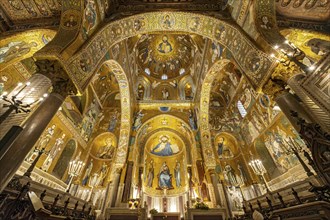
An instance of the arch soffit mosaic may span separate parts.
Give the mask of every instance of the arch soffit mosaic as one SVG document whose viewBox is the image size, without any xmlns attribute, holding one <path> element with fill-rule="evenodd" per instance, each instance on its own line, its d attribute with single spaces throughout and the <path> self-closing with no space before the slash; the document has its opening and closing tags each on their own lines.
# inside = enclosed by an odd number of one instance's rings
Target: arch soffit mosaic
<svg viewBox="0 0 330 220">
<path fill-rule="evenodd" d="M 212 147 L 213 145 L 211 139 L 211 135 L 209 125 L 209 108 L 210 94 L 212 86 L 213 81 L 216 76 L 226 65 L 230 64 L 230 60 L 226 59 L 222 59 L 217 62 L 210 68 L 205 77 L 202 86 L 201 94 L 200 109 L 200 128 L 202 144 L 203 155 L 206 167 L 210 169 L 216 167 L 216 162 L 214 153 Z"/>
<path fill-rule="evenodd" d="M 104 27 L 74 56 L 64 62 L 67 64 L 69 73 L 73 81 L 81 91 L 84 90 L 89 81 L 104 58 L 110 48 L 115 44 L 125 39 L 141 34 L 160 31 L 177 32 L 182 32 L 200 35 L 222 44 L 232 53 L 234 58 L 254 87 L 256 88 L 262 84 L 269 74 L 275 64 L 275 60 L 273 60 L 265 53 L 261 51 L 243 34 L 235 27 L 225 22 L 215 18 L 198 14 L 181 12 L 156 12 L 152 13 L 148 13 L 133 16 L 110 23 Z M 254 61 L 250 60 L 252 56 L 256 59 Z"/>
<path fill-rule="evenodd" d="M 285 40 L 284 36 L 281 34 L 279 28 L 277 24 L 276 11 L 276 1 L 272 0 L 266 0 L 262 1 L 256 1 L 255 4 L 255 15 L 256 27 L 259 33 L 261 33 L 262 38 L 271 45 L 282 44 Z M 277 50 L 273 52 L 277 53 Z"/>
<path fill-rule="evenodd" d="M 179 82 L 179 90 L 180 94 L 179 94 L 181 99 L 184 100 L 185 98 L 185 93 L 184 95 L 185 87 L 188 84 L 190 84 L 190 85 L 192 89 L 193 94 L 195 94 L 196 90 L 196 87 L 193 79 L 191 75 L 187 75 L 183 77 Z"/>
<path fill-rule="evenodd" d="M 113 60 L 108 60 L 104 62 L 103 61 L 102 65 L 106 65 L 112 72 L 116 78 L 118 83 L 121 97 L 121 125 L 120 134 L 118 140 L 119 140 L 115 157 L 114 163 L 119 167 L 124 165 L 126 158 L 128 148 L 129 140 L 130 126 L 131 122 L 130 99 L 130 94 L 128 81 L 125 73 L 123 69 L 119 63 Z"/>
</svg>

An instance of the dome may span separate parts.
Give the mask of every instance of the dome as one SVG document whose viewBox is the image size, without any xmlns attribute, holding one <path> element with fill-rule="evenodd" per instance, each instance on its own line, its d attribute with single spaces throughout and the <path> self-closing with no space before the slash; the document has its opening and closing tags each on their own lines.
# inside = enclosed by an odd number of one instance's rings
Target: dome
<svg viewBox="0 0 330 220">
<path fill-rule="evenodd" d="M 186 74 L 192 62 L 193 57 L 196 46 L 190 35 L 180 34 L 174 34 L 160 33 L 158 34 L 154 34 L 142 35 L 137 43 L 138 63 L 140 70 L 145 73 L 145 74 L 161 80 L 173 79 Z"/>
</svg>

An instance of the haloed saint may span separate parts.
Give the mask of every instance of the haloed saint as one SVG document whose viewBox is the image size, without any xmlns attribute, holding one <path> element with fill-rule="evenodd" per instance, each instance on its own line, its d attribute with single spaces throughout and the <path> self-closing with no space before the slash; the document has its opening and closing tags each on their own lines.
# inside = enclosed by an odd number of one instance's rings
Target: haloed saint
<svg viewBox="0 0 330 220">
<path fill-rule="evenodd" d="M 169 136 L 165 135 L 161 135 L 159 139 L 159 143 L 151 149 L 151 154 L 153 154 L 159 156 L 170 156 L 175 154 L 179 152 L 179 149 L 177 145 L 176 144 L 172 144 L 171 145 Z"/>
</svg>

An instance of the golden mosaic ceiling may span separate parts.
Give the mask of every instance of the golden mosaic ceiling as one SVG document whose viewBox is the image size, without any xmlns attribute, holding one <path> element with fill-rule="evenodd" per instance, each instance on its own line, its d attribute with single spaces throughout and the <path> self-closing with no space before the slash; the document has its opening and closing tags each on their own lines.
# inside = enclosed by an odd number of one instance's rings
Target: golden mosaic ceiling
<svg viewBox="0 0 330 220">
<path fill-rule="evenodd" d="M 193 56 L 195 51 L 197 47 L 192 39 L 191 35 L 179 34 L 174 34 L 161 33 L 157 34 L 146 34 L 141 36 L 137 44 L 138 62 L 140 68 L 144 73 L 153 77 L 157 79 L 172 79 L 178 77 L 187 73 L 192 62 Z"/>
<path fill-rule="evenodd" d="M 242 73 L 237 69 L 233 63 L 231 63 L 231 64 L 225 67 L 222 71 L 217 74 L 212 84 L 212 87 L 210 95 L 210 110 L 220 111 L 221 112 L 223 111 L 223 107 L 227 107 L 227 105 L 231 102 L 235 95 L 237 91 L 236 91 L 239 85 L 242 75 Z"/>
</svg>

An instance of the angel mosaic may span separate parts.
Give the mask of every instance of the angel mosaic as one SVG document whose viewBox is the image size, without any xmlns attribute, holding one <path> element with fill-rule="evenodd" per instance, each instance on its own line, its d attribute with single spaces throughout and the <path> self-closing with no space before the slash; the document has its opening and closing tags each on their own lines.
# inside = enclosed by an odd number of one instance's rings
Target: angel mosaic
<svg viewBox="0 0 330 220">
<path fill-rule="evenodd" d="M 16 42 L 11 42 L 4 46 L 0 48 L 0 63 L 5 63 L 14 59 L 18 57 L 20 57 L 29 53 L 32 47 L 36 47 L 38 46 L 36 42 L 30 42 L 28 43 L 24 41 L 18 41 Z"/>
</svg>

